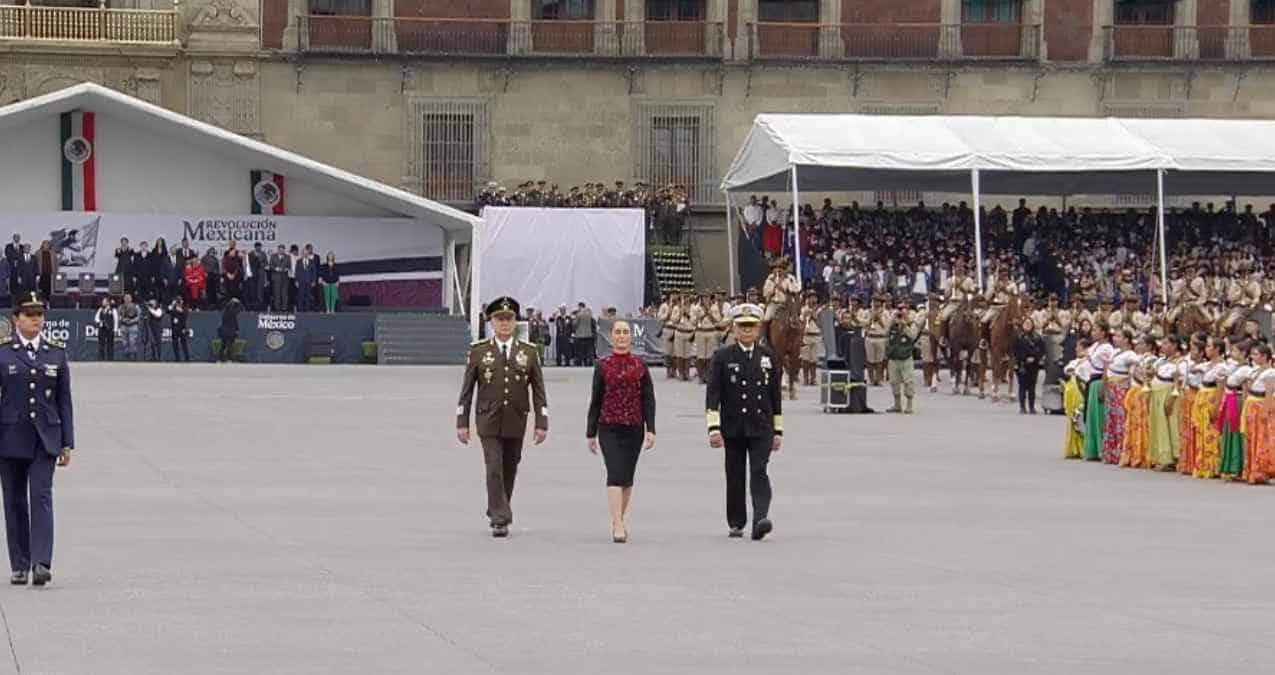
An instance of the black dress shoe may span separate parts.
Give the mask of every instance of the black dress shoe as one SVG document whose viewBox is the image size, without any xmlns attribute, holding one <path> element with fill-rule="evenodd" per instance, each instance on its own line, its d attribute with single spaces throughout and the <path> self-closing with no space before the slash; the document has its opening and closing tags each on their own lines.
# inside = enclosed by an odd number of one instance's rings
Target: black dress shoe
<svg viewBox="0 0 1275 675">
<path fill-rule="evenodd" d="M 11 577 L 11 585 L 26 585 L 28 582 L 28 573 L 25 571 L 14 571 Z"/>
<path fill-rule="evenodd" d="M 754 525 L 751 537 L 753 541 L 760 541 L 773 530 L 773 525 L 769 519 L 763 518 L 754 523 Z"/>
<path fill-rule="evenodd" d="M 42 564 L 36 564 L 33 574 L 33 586 L 40 587 L 45 585 L 51 581 L 52 577 L 50 569 L 46 566 Z"/>
<path fill-rule="evenodd" d="M 731 538 L 743 538 L 743 528 L 731 527 L 728 536 Z"/>
<path fill-rule="evenodd" d="M 497 524 L 492 527 L 492 536 L 496 538 L 502 538 L 507 537 L 509 533 L 508 526 L 503 524 Z"/>
</svg>

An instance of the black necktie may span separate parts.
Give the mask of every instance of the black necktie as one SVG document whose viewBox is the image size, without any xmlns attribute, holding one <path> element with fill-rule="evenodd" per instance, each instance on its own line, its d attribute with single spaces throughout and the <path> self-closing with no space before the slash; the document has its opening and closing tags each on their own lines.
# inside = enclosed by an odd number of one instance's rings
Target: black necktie
<svg viewBox="0 0 1275 675">
<path fill-rule="evenodd" d="M 502 345 L 502 358 L 507 361 L 509 356 L 508 349 L 508 345 Z"/>
<path fill-rule="evenodd" d="M 752 349 L 749 349 L 744 351 L 747 359 L 751 361 Z"/>
</svg>

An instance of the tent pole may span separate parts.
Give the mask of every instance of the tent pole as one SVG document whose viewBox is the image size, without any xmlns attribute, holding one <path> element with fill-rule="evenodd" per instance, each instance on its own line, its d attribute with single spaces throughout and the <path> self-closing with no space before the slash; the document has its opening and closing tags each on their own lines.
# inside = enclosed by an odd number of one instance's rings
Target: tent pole
<svg viewBox="0 0 1275 675">
<path fill-rule="evenodd" d="M 736 264 L 737 247 L 735 244 L 732 219 L 733 204 L 733 200 L 729 191 L 723 191 L 726 205 L 726 223 L 728 250 L 729 288 L 731 297 L 736 294 L 737 281 Z"/>
<path fill-rule="evenodd" d="M 971 174 L 973 203 L 976 273 L 977 287 L 981 293 L 984 289 L 983 266 L 982 260 L 980 202 L 980 174 L 978 169 L 972 169 Z"/>
<path fill-rule="evenodd" d="M 794 252 L 796 275 L 799 291 L 802 287 L 802 270 L 800 240 L 800 214 L 797 169 L 795 163 L 791 168 L 792 195 L 793 203 L 794 231 Z"/>
<path fill-rule="evenodd" d="M 1159 248 L 1162 298 L 1166 306 L 1168 306 L 1167 257 L 1166 249 L 1167 243 L 1164 204 L 1165 197 L 1164 190 L 1164 169 L 1157 169 L 1157 204 L 1158 226 Z"/>
<path fill-rule="evenodd" d="M 472 340 L 478 340 L 482 309 L 480 287 L 480 276 L 482 264 L 481 246 L 482 242 L 482 231 L 485 227 L 485 219 L 480 223 L 475 225 L 471 231 L 470 290 L 469 316 Z"/>
</svg>

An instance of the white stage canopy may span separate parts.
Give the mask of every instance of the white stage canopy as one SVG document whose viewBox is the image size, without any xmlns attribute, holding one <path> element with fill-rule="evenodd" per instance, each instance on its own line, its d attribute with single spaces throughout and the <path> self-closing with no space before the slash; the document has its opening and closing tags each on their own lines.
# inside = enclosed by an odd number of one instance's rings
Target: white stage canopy
<svg viewBox="0 0 1275 675">
<path fill-rule="evenodd" d="M 960 116 L 919 116 L 840 114 L 758 114 L 747 137 L 720 185 L 725 193 L 792 191 L 795 209 L 799 190 L 830 192 L 904 189 L 973 194 L 976 233 L 980 195 L 1157 194 L 1163 243 L 1163 194 L 1275 195 L 1275 121 L 1250 120 Z M 976 246 L 981 287 L 981 247 Z M 1165 263 L 1161 244 L 1162 274 Z"/>
</svg>

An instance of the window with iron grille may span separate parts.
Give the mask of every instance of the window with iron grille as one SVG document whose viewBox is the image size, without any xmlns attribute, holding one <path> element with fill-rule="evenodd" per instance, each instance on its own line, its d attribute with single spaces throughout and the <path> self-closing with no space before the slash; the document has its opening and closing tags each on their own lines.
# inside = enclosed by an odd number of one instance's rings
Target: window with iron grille
<svg viewBox="0 0 1275 675">
<path fill-rule="evenodd" d="M 706 0 L 646 0 L 646 21 L 704 21 Z"/>
<path fill-rule="evenodd" d="M 1257 24 L 1270 24 L 1275 23 L 1275 0 L 1252 0 L 1250 8 L 1250 23 Z"/>
<path fill-rule="evenodd" d="M 1172 25 L 1174 21 L 1174 10 L 1175 0 L 1117 0 L 1115 7 L 1115 24 L 1120 25 Z"/>
<path fill-rule="evenodd" d="M 412 122 L 407 175 L 419 184 L 422 196 L 442 201 L 468 201 L 473 199 L 480 184 L 487 179 L 489 172 L 489 152 L 490 119 L 487 100 L 479 99 L 415 99 L 408 105 Z"/>
<path fill-rule="evenodd" d="M 371 16 L 371 0 L 308 0 L 309 15 L 332 16 Z"/>
<path fill-rule="evenodd" d="M 532 0 L 532 19 L 537 20 L 592 20 L 594 16 L 594 0 Z"/>
<path fill-rule="evenodd" d="M 1021 16 L 1022 0 L 962 0 L 962 22 L 971 24 L 992 23 L 1007 23 L 1016 24 L 1021 22 Z"/>
<path fill-rule="evenodd" d="M 636 139 L 636 179 L 656 187 L 673 185 L 682 186 L 688 191 L 692 203 L 701 204 L 722 202 L 716 187 L 715 161 L 717 145 L 714 106 L 708 103 L 643 103 L 638 103 Z"/>
</svg>

